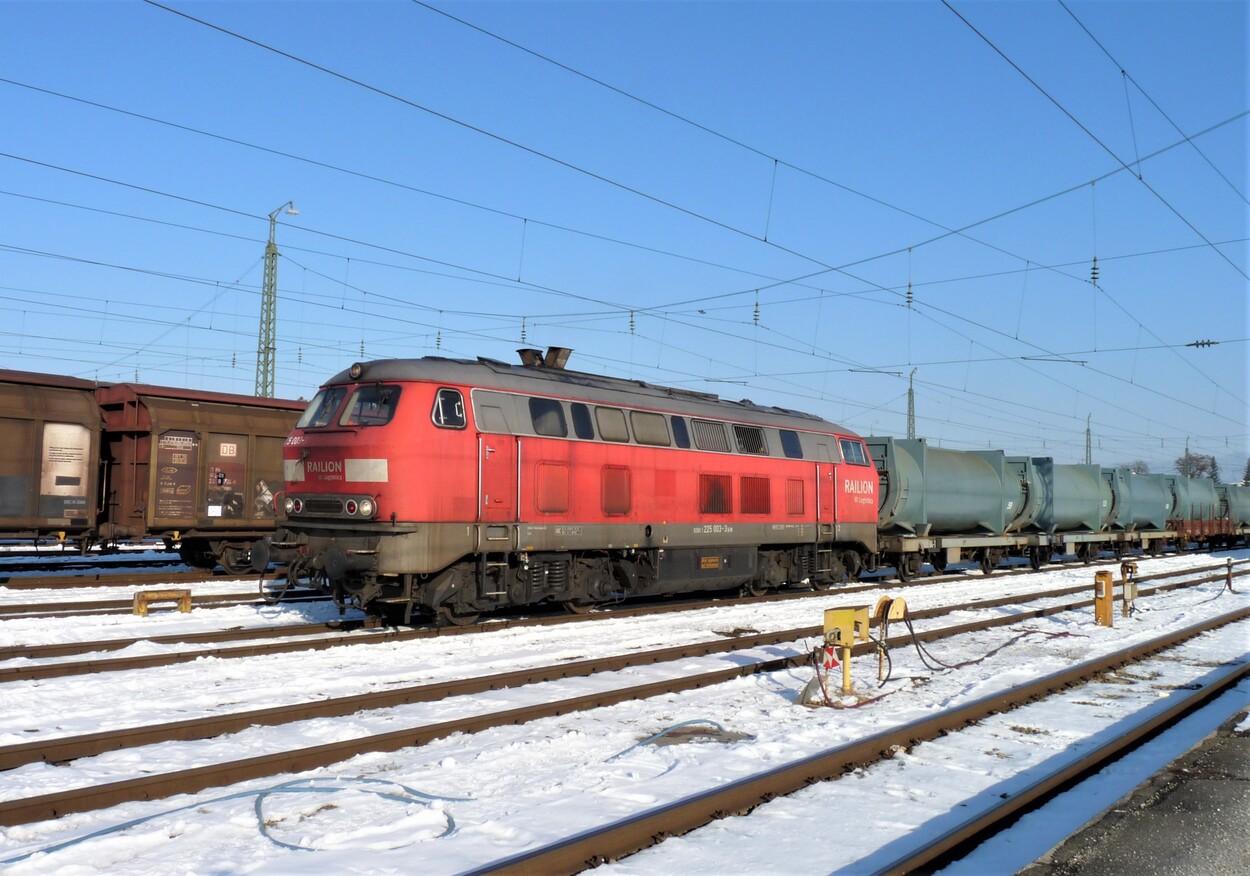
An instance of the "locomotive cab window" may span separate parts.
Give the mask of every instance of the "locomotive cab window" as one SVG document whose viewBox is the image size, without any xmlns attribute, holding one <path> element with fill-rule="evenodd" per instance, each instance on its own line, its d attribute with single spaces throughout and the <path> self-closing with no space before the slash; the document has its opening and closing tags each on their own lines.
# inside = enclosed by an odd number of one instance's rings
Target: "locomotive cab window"
<svg viewBox="0 0 1250 876">
<path fill-rule="evenodd" d="M 529 401 L 529 407 L 534 432 L 539 435 L 553 437 L 568 437 L 568 428 L 562 404 L 558 400 L 546 398 L 532 397 Z"/>
<path fill-rule="evenodd" d="M 346 387 L 332 387 L 319 391 L 296 423 L 296 428 L 315 428 L 327 426 L 331 423 L 336 412 L 346 393 Z"/>
<path fill-rule="evenodd" d="M 458 390 L 443 388 L 437 392 L 432 413 L 432 419 L 435 425 L 441 428 L 454 429 L 463 429 L 466 425 L 466 419 L 463 398 Z"/>
<path fill-rule="evenodd" d="M 848 463 L 859 465 L 868 465 L 870 464 L 868 455 L 862 442 L 854 439 L 842 438 L 839 441 L 843 456 Z"/>
<path fill-rule="evenodd" d="M 343 426 L 380 426 L 389 423 L 393 417 L 402 389 L 397 386 L 387 386 L 380 384 L 357 386 L 351 396 L 338 423 Z"/>
</svg>

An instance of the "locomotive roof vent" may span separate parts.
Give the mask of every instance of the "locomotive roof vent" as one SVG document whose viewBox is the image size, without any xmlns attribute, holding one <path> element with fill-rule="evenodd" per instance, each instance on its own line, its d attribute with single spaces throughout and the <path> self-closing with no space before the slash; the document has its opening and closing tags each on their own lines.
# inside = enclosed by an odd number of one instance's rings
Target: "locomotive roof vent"
<svg viewBox="0 0 1250 876">
<path fill-rule="evenodd" d="M 555 370 L 564 370 L 572 350 L 571 348 L 557 347 L 553 346 L 548 348 L 544 355 L 540 350 L 529 348 L 522 348 L 517 351 L 523 365 L 529 367 L 537 367 Z"/>
</svg>

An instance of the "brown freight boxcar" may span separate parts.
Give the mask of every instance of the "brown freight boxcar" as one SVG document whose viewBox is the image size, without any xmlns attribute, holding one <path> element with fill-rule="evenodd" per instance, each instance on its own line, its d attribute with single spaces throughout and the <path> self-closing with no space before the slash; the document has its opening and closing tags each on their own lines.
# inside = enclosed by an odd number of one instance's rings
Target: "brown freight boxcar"
<svg viewBox="0 0 1250 876">
<path fill-rule="evenodd" d="M 101 418 L 95 398 L 96 383 L 81 379 L 0 369 L 0 536 L 27 540 L 48 538 L 90 542 L 97 524 Z"/>
<path fill-rule="evenodd" d="M 100 513 L 99 536 L 108 542 L 145 535 L 162 537 L 170 544 L 178 543 L 182 558 L 191 565 L 210 569 L 217 561 L 227 570 L 240 572 L 250 568 L 250 544 L 274 531 L 274 496 L 283 488 L 282 447 L 305 402 L 123 383 L 100 387 L 95 391 L 104 429 L 102 456 L 106 471 L 105 504 Z"/>
</svg>

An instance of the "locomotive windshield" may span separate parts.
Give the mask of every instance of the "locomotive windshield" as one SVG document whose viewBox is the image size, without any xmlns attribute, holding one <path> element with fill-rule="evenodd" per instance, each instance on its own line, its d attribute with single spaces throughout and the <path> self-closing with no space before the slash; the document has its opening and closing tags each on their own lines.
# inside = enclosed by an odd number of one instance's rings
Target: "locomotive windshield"
<svg viewBox="0 0 1250 876">
<path fill-rule="evenodd" d="M 390 422 L 394 415 L 401 392 L 400 387 L 373 384 L 358 386 L 353 392 L 338 423 L 343 426 L 380 426 Z"/>
<path fill-rule="evenodd" d="M 346 392 L 345 387 L 332 387 L 318 392 L 296 424 L 297 429 L 322 427 L 330 424 Z"/>
</svg>

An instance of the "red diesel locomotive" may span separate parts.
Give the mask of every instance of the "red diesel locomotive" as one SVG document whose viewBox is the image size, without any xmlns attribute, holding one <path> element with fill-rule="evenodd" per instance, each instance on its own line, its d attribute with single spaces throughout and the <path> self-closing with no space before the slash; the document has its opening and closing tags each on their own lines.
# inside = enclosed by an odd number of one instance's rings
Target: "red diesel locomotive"
<svg viewBox="0 0 1250 876">
<path fill-rule="evenodd" d="M 273 559 L 289 561 L 288 581 L 307 580 L 334 594 L 339 603 L 359 605 L 407 623 L 418 613 L 448 623 L 470 623 L 480 612 L 503 606 L 555 601 L 576 611 L 629 596 L 740 588 L 746 592 L 809 584 L 823 586 L 856 574 L 877 549 L 878 477 L 861 437 L 812 415 L 694 392 L 565 370 L 569 350 L 554 347 L 547 352 L 521 350 L 522 364 L 433 358 L 358 363 L 325 383 L 297 424 L 284 449 L 285 490 L 278 503 L 283 520 L 269 547 Z M 253 547 L 255 561 L 268 560 L 263 542 Z"/>
</svg>

